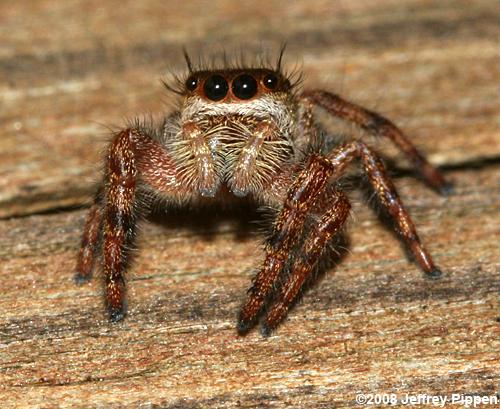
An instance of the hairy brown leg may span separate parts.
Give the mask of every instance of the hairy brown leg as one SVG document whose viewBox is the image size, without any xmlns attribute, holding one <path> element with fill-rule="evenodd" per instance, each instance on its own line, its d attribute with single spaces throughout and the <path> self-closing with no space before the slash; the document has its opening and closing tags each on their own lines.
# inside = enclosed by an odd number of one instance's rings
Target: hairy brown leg
<svg viewBox="0 0 500 409">
<path fill-rule="evenodd" d="M 296 145 L 297 151 L 302 152 L 306 151 L 309 146 L 316 146 L 318 141 L 318 135 L 317 128 L 315 123 L 314 114 L 314 106 L 313 102 L 307 99 L 302 99 L 298 107 L 299 111 L 298 120 L 299 130 L 298 137 L 296 140 Z"/>
<path fill-rule="evenodd" d="M 107 305 L 111 321 L 121 320 L 125 315 L 125 287 L 124 274 L 126 270 L 129 256 L 127 249 L 131 247 L 135 231 L 134 201 L 136 192 L 137 174 L 134 140 L 141 136 L 138 131 L 128 129 L 119 133 L 113 141 L 110 147 L 107 160 L 107 183 L 104 217 L 103 268 L 105 280 Z"/>
<path fill-rule="evenodd" d="M 389 138 L 405 155 L 430 186 L 443 194 L 451 193 L 452 185 L 446 181 L 440 172 L 432 165 L 428 161 L 422 153 L 420 153 L 401 130 L 389 120 L 375 112 L 369 110 L 345 100 L 337 95 L 321 90 L 305 91 L 301 97 L 306 101 L 303 103 L 311 102 L 323 108 L 332 115 L 352 122 L 371 133 Z"/>
<path fill-rule="evenodd" d="M 102 185 L 95 194 L 94 201 L 87 215 L 81 242 L 81 246 L 79 251 L 76 269 L 75 280 L 78 284 L 80 284 L 90 280 L 97 255 L 97 246 L 99 241 L 99 237 L 102 229 L 102 215 L 103 211 L 102 206 L 104 190 Z"/>
<path fill-rule="evenodd" d="M 305 219 L 309 212 L 315 204 L 319 195 L 323 193 L 329 178 L 333 173 L 333 168 L 329 161 L 317 155 L 312 155 L 305 168 L 300 172 L 288 191 L 283 207 L 276 220 L 270 237 L 267 242 L 265 260 L 262 268 L 255 278 L 247 299 L 240 312 L 238 322 L 238 332 L 243 333 L 252 327 L 268 298 L 273 290 L 278 277 L 289 257 L 290 252 L 296 245 L 302 231 Z"/>
<path fill-rule="evenodd" d="M 396 188 L 387 174 L 384 166 L 381 160 L 367 145 L 362 142 L 355 142 L 342 145 L 330 153 L 328 157 L 335 169 L 334 177 L 339 178 L 344 172 L 349 163 L 355 158 L 359 157 L 363 164 L 364 171 L 368 176 L 371 184 L 374 189 L 381 204 L 395 223 L 399 233 L 420 267 L 429 277 L 434 278 L 441 276 L 441 272 L 434 263 L 430 254 L 422 244 L 416 230 L 415 226 L 397 193 Z"/>
<path fill-rule="evenodd" d="M 350 208 L 350 204 L 346 196 L 342 193 L 338 191 L 333 191 L 327 198 L 328 209 L 322 217 L 319 223 L 310 231 L 291 268 L 290 274 L 282 287 L 278 296 L 267 313 L 265 320 L 262 325 L 262 334 L 266 336 L 281 322 L 289 308 L 299 293 L 307 279 L 313 271 L 322 253 L 330 240 L 342 229 L 349 214 Z"/>
<path fill-rule="evenodd" d="M 125 314 L 125 284 L 124 277 L 130 258 L 129 250 L 133 245 L 136 227 L 136 213 L 134 207 L 137 200 L 137 187 L 139 176 L 143 183 L 164 193 L 174 193 L 176 188 L 176 170 L 172 159 L 164 149 L 154 140 L 136 129 L 126 129 L 116 135 L 110 147 L 107 159 L 104 220 L 103 257 L 103 267 L 105 279 L 107 307 L 112 321 L 121 320 Z"/>
<path fill-rule="evenodd" d="M 178 170 L 172 157 L 162 146 L 144 131 L 134 128 L 129 128 L 116 134 L 110 146 L 107 157 L 104 182 L 98 191 L 87 217 L 77 264 L 76 282 L 82 282 L 90 279 L 96 256 L 96 248 L 102 245 L 103 263 L 106 291 L 106 301 L 111 320 L 116 321 L 121 320 L 125 314 L 125 286 L 124 275 L 130 260 L 129 251 L 133 244 L 136 220 L 137 185 L 140 178 L 142 184 L 167 196 L 177 194 L 181 191 L 185 194 L 191 193 L 186 186 L 178 183 Z M 103 241 L 99 239 L 102 231 Z"/>
</svg>

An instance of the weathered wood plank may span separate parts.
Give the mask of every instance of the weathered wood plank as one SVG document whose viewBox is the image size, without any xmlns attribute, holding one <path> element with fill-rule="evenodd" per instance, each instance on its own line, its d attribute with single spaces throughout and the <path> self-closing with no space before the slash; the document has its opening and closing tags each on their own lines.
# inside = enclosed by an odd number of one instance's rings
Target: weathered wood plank
<svg viewBox="0 0 500 409">
<path fill-rule="evenodd" d="M 495 1 L 444 0 L 434 4 L 419 0 L 404 1 L 292 2 L 278 0 L 256 1 L 235 5 L 231 2 L 139 2 L 75 0 L 57 3 L 42 1 L 0 3 L 0 240 L 0 397 L 4 408 L 262 407 L 321 408 L 356 406 L 355 393 L 424 393 L 449 396 L 453 393 L 488 395 L 498 394 L 500 257 L 497 243 L 500 236 L 500 95 L 497 84 L 500 77 L 500 22 Z M 208 54 L 223 47 L 259 54 L 261 47 L 277 49 L 282 40 L 288 40 L 288 67 L 299 61 L 306 76 L 303 86 L 323 86 L 382 112 L 402 126 L 414 140 L 457 183 L 456 193 L 448 198 L 438 197 L 407 174 L 396 181 L 427 245 L 446 274 L 442 280 L 430 282 L 405 258 L 395 238 L 358 199 L 349 231 L 348 252 L 338 267 L 325 273 L 305 295 L 273 337 L 262 338 L 257 329 L 242 338 L 235 331 L 235 315 L 262 256 L 259 230 L 250 222 L 259 216 L 244 209 L 231 216 L 215 212 L 167 215 L 143 226 L 136 261 L 129 275 L 129 316 L 125 322 L 113 326 L 105 320 L 100 279 L 78 288 L 71 281 L 85 210 L 68 209 L 87 203 L 100 172 L 100 156 L 112 127 L 122 126 L 125 118 L 171 110 L 159 79 L 171 67 L 182 70 L 181 46 Z M 330 131 L 354 131 L 337 123 L 329 123 Z M 407 163 L 396 158 L 394 165 L 404 169 Z M 394 151 L 385 145 L 380 148 L 393 158 Z"/>
</svg>

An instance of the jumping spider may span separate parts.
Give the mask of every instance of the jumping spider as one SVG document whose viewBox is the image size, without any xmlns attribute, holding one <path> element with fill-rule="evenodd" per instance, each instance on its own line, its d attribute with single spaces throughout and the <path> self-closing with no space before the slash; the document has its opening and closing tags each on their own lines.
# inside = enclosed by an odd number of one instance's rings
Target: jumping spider
<svg viewBox="0 0 500 409">
<path fill-rule="evenodd" d="M 350 202 L 337 184 L 354 160 L 358 159 L 379 203 L 388 215 L 414 259 L 428 277 L 437 278 L 442 274 L 421 242 L 415 227 L 378 155 L 360 139 L 336 145 L 330 150 L 323 149 L 330 136 L 318 131 L 314 118 L 313 109 L 318 106 L 331 115 L 351 122 L 369 133 L 388 139 L 398 147 L 430 186 L 445 194 L 450 187 L 441 175 L 392 122 L 376 113 L 347 101 L 339 96 L 323 90 L 301 91 L 281 69 L 281 54 L 275 67 L 226 66 L 195 69 L 186 53 L 189 74 L 173 90 L 183 96 L 178 111 L 164 119 L 159 126 L 138 123 L 116 133 L 109 147 L 105 162 L 105 175 L 86 220 L 77 266 L 76 281 L 83 282 L 90 279 L 98 251 L 102 252 L 107 307 L 111 321 L 121 321 L 126 314 L 124 277 L 130 261 L 129 249 L 133 246 L 137 220 L 146 197 L 159 196 L 168 204 L 198 203 L 202 200 L 226 201 L 230 198 L 248 196 L 256 203 L 276 210 L 276 217 L 265 245 L 265 258 L 239 314 L 237 328 L 240 333 L 246 333 L 263 314 L 262 331 L 266 336 L 281 322 L 306 281 L 315 269 L 318 260 L 331 241 L 342 229 L 350 213 Z"/>
</svg>

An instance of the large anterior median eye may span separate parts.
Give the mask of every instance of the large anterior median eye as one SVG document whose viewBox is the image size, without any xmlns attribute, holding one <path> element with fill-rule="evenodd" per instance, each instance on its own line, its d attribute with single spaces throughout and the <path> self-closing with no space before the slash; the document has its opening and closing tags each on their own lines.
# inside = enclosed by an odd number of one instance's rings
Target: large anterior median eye
<svg viewBox="0 0 500 409">
<path fill-rule="evenodd" d="M 246 74 L 242 74 L 235 78 L 232 83 L 232 91 L 235 96 L 240 99 L 249 99 L 253 97 L 257 92 L 257 83 L 255 79 L 250 75 Z"/>
<path fill-rule="evenodd" d="M 204 91 L 207 98 L 211 100 L 216 101 L 223 99 L 227 95 L 228 89 L 228 84 L 224 77 L 220 75 L 213 75 L 207 79 L 204 85 Z"/>
</svg>

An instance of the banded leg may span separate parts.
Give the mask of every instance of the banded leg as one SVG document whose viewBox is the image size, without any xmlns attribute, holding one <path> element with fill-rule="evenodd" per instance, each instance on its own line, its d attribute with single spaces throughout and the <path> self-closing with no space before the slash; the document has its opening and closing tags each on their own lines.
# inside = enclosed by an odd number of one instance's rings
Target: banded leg
<svg viewBox="0 0 500 409">
<path fill-rule="evenodd" d="M 384 166 L 380 158 L 365 144 L 361 142 L 355 142 L 343 145 L 331 152 L 328 156 L 335 168 L 335 178 L 339 178 L 344 172 L 346 168 L 352 160 L 358 157 L 361 159 L 365 173 L 368 175 L 370 183 L 374 189 L 381 204 L 395 223 L 399 233 L 420 267 L 429 277 L 434 278 L 440 277 L 442 273 L 435 265 L 430 254 L 422 244 L 416 230 L 415 226 L 397 193 L 396 188 L 387 174 Z"/>
<path fill-rule="evenodd" d="M 159 143 L 137 129 L 128 129 L 119 133 L 112 142 L 108 155 L 107 168 L 107 185 L 105 202 L 103 256 L 107 306 L 112 321 L 121 320 L 125 315 L 125 285 L 124 276 L 130 260 L 130 249 L 133 245 L 136 228 L 135 224 L 136 214 L 134 207 L 137 200 L 137 185 L 139 177 L 144 184 L 153 188 L 165 195 L 175 194 L 177 186 L 177 170 L 172 158 Z"/>
<path fill-rule="evenodd" d="M 311 101 L 315 104 L 323 108 L 334 116 L 351 121 L 367 131 L 373 134 L 389 138 L 405 155 L 430 186 L 442 194 L 447 194 L 451 193 L 452 185 L 446 181 L 440 172 L 432 165 L 428 161 L 423 154 L 419 152 L 402 131 L 390 121 L 377 113 L 347 101 L 337 95 L 324 91 L 316 90 L 305 92 L 302 96 L 306 102 Z"/>
<path fill-rule="evenodd" d="M 133 130 L 124 130 L 117 135 L 110 146 L 107 161 L 107 184 L 104 217 L 103 266 L 105 281 L 107 307 L 112 321 L 120 321 L 125 315 L 125 284 L 124 277 L 129 259 L 128 249 L 132 246 L 135 232 L 134 213 L 134 204 L 136 197 L 137 171 L 136 162 L 137 162 L 134 139 L 141 137 L 140 132 Z"/>
<path fill-rule="evenodd" d="M 99 190 L 87 217 L 77 264 L 76 282 L 80 282 L 90 279 L 92 269 L 96 256 L 96 247 L 102 245 L 107 307 L 112 321 L 121 320 L 125 314 L 125 286 L 124 275 L 130 260 L 129 251 L 132 246 L 136 229 L 135 225 L 136 213 L 134 209 L 137 198 L 137 184 L 140 176 L 141 182 L 166 196 L 179 194 L 178 170 L 172 157 L 160 144 L 149 136 L 146 130 L 131 128 L 120 132 L 114 137 L 108 152 L 103 186 Z M 104 239 L 100 240 L 101 231 Z"/>
<path fill-rule="evenodd" d="M 85 224 L 76 268 L 75 280 L 77 284 L 81 284 L 90 280 L 91 278 L 97 255 L 97 248 L 102 228 L 103 218 L 103 208 L 102 210 L 104 191 L 103 186 L 101 186 L 95 194 L 94 201 L 88 213 Z"/>
<path fill-rule="evenodd" d="M 282 209 L 275 222 L 271 236 L 266 244 L 266 257 L 262 268 L 254 280 L 253 285 L 249 291 L 248 299 L 240 311 L 238 322 L 238 332 L 243 333 L 252 327 L 267 300 L 271 294 L 279 277 L 289 257 L 291 250 L 296 246 L 302 232 L 306 217 L 324 191 L 328 181 L 333 172 L 330 162 L 319 156 L 313 155 L 309 160 L 304 170 L 300 172 L 289 191 Z"/>
<path fill-rule="evenodd" d="M 322 217 L 320 221 L 309 233 L 292 266 L 290 274 L 268 312 L 262 327 L 262 333 L 265 337 L 270 334 L 282 320 L 299 293 L 307 279 L 313 271 L 322 253 L 330 240 L 341 230 L 345 223 L 349 214 L 350 208 L 350 203 L 344 194 L 338 191 L 334 191 L 327 199 L 329 208 Z"/>
</svg>

